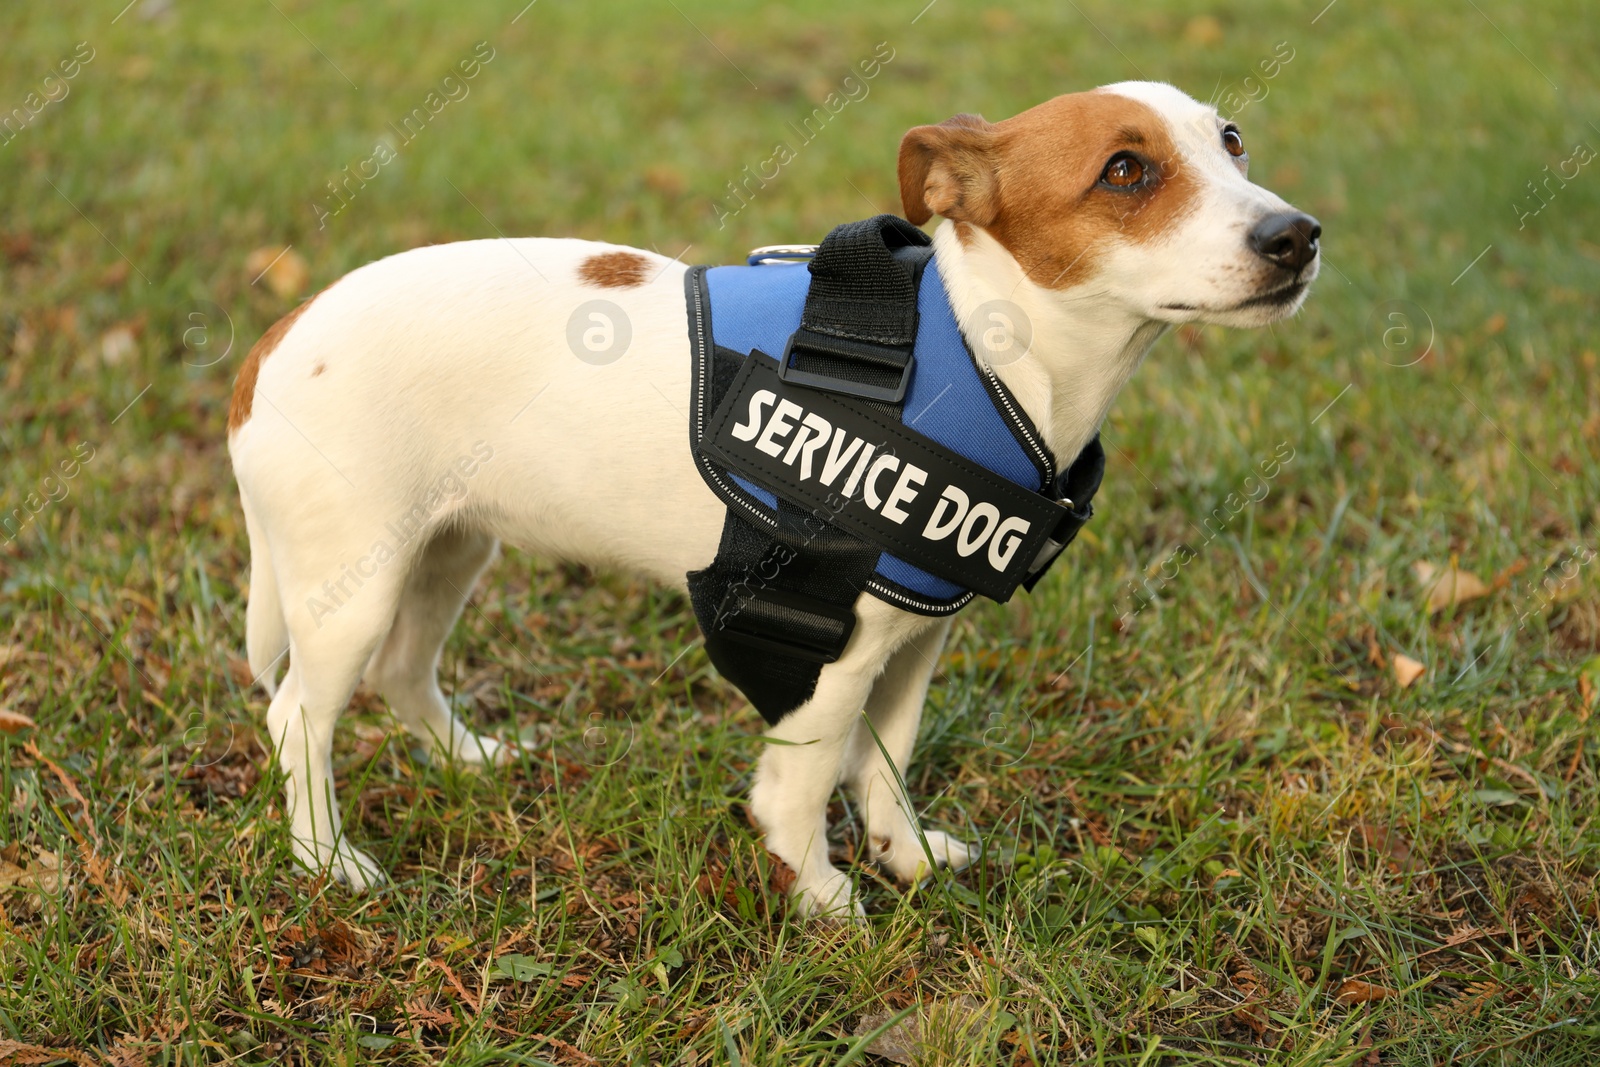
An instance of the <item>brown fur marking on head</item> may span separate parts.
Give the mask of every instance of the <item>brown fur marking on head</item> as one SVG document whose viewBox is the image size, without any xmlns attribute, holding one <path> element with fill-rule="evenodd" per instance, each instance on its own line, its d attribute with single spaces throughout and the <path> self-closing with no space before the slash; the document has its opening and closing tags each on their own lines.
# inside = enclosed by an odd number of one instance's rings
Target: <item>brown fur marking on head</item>
<svg viewBox="0 0 1600 1067">
<path fill-rule="evenodd" d="M 1099 257 L 1117 240 L 1139 243 L 1157 239 L 1194 206 L 1200 186 L 1183 165 L 1166 120 L 1148 104 L 1114 93 L 1095 91 L 1057 97 L 994 125 L 964 114 L 937 126 L 917 127 L 906 134 L 900 149 L 899 171 L 905 217 L 920 225 L 936 213 L 956 222 L 959 235 L 973 225 L 985 229 L 1010 252 L 1033 281 L 1047 288 L 1067 288 L 1093 275 Z M 1139 190 L 1124 191 L 1102 188 L 1097 182 L 1109 158 L 1123 149 L 1134 150 L 1157 176 Z"/>
<path fill-rule="evenodd" d="M 645 256 L 634 252 L 617 251 L 597 254 L 590 257 L 581 264 L 578 270 L 579 279 L 588 284 L 608 288 L 627 288 L 644 284 L 650 262 Z"/>
<path fill-rule="evenodd" d="M 230 435 L 236 432 L 251 416 L 254 394 L 261 363 L 272 353 L 300 316 L 318 297 L 313 296 L 274 323 L 253 346 L 240 367 L 235 383 L 228 414 L 227 427 Z"/>
</svg>

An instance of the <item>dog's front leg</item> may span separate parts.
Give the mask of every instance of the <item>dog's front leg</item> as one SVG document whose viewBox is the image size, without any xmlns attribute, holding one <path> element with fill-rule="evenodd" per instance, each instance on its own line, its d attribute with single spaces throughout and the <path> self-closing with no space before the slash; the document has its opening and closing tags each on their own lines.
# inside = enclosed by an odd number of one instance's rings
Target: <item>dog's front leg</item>
<svg viewBox="0 0 1600 1067">
<path fill-rule="evenodd" d="M 800 915 L 856 919 L 865 916 L 848 876 L 831 865 L 828 854 L 826 808 L 838 779 L 846 742 L 871 689 L 882 656 L 865 664 L 858 648 L 822 670 L 813 697 L 767 731 L 768 742 L 758 764 L 751 793 L 751 813 L 764 832 L 766 848 L 794 871 L 793 900 Z M 852 646 L 863 638 L 859 628 Z"/>
<path fill-rule="evenodd" d="M 969 863 L 973 854 L 970 847 L 943 831 L 921 832 L 915 811 L 902 787 L 913 750 L 928 689 L 952 621 L 947 618 L 935 622 L 896 651 L 871 690 L 864 717 L 857 718 L 845 756 L 844 778 L 864 815 L 870 858 L 903 882 L 914 882 L 928 872 L 930 854 L 934 865 L 959 870 Z"/>
</svg>

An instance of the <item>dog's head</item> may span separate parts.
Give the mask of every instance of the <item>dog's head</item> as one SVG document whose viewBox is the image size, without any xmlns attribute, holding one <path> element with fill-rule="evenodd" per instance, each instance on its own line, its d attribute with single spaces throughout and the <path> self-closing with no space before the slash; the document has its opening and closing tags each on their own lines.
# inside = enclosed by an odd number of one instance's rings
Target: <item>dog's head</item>
<svg viewBox="0 0 1600 1067">
<path fill-rule="evenodd" d="M 1248 154 L 1238 126 L 1168 84 L 1131 82 L 1058 97 L 996 124 L 968 114 L 907 132 L 899 149 L 899 179 L 905 216 L 920 226 L 936 213 L 952 221 L 965 241 L 976 226 L 998 241 L 1036 285 L 1065 293 L 1085 287 L 1147 319 L 1171 323 L 1198 320 L 1232 326 L 1259 326 L 1294 314 L 1320 266 L 1318 222 L 1247 179 Z"/>
</svg>

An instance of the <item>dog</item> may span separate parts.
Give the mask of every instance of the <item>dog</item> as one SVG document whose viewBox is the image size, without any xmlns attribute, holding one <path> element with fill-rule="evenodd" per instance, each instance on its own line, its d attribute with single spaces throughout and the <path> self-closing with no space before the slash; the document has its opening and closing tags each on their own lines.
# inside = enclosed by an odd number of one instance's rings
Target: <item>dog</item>
<svg viewBox="0 0 1600 1067">
<path fill-rule="evenodd" d="M 678 589 L 716 555 L 726 509 L 698 475 L 684 437 L 690 381 L 682 263 L 633 248 L 568 239 L 492 239 L 443 244 L 400 253 L 349 273 L 271 327 L 242 363 L 230 408 L 228 441 L 251 548 L 246 640 L 250 665 L 271 696 L 267 727 L 287 783 L 286 807 L 296 859 L 362 890 L 383 880 L 381 867 L 343 835 L 330 762 L 334 724 L 363 677 L 386 701 L 400 722 L 441 756 L 489 766 L 510 758 L 509 744 L 475 734 L 453 713 L 436 680 L 442 645 L 501 541 L 544 557 L 630 572 Z M 1009 300 L 1033 325 L 1026 357 L 992 368 L 1059 457 L 1074 457 L 1096 434 L 1114 398 L 1161 334 L 1177 323 L 1261 327 L 1296 313 L 1320 267 L 1319 223 L 1247 178 L 1248 155 L 1237 126 L 1170 85 L 1132 81 L 1057 97 L 996 124 L 968 114 L 908 131 L 899 146 L 898 177 L 904 217 L 920 227 L 939 215 L 932 251 L 958 322 L 987 300 Z M 928 859 L 957 870 L 975 858 L 975 847 L 939 831 L 922 831 L 902 790 L 927 689 L 950 624 L 863 594 L 843 656 L 822 668 L 812 697 L 772 728 L 753 781 L 749 809 L 771 852 L 793 870 L 793 901 L 800 915 L 862 915 L 851 879 L 828 861 L 826 808 L 840 781 L 858 798 L 871 858 L 902 881 L 926 876 Z M 609 362 L 576 358 L 568 337 L 574 309 L 600 298 L 620 308 L 631 336 L 624 358 Z"/>
</svg>

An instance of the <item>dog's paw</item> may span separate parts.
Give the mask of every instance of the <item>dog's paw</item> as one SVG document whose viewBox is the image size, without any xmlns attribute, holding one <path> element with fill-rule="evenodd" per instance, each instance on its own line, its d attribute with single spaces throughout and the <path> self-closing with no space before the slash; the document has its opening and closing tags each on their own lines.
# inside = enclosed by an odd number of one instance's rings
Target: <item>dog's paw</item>
<svg viewBox="0 0 1600 1067">
<path fill-rule="evenodd" d="M 902 840 L 886 837 L 873 839 L 872 859 L 902 883 L 915 883 L 931 873 L 927 858 L 931 852 L 935 867 L 947 867 L 953 871 L 958 871 L 970 865 L 977 855 L 977 849 L 941 831 L 925 831 L 927 849 L 914 834 L 909 834 Z"/>
<path fill-rule="evenodd" d="M 791 891 L 796 915 L 806 919 L 863 924 L 866 913 L 855 892 L 853 883 L 849 876 L 836 869 L 831 869 L 828 874 L 809 885 L 796 884 Z"/>
<path fill-rule="evenodd" d="M 473 769 L 503 767 L 516 760 L 516 748 L 514 744 L 478 734 L 470 734 L 460 740 L 455 751 L 447 755 L 460 766 Z"/>
<path fill-rule="evenodd" d="M 382 867 L 368 854 L 346 843 L 342 843 L 336 848 L 319 848 L 296 841 L 294 847 L 295 859 L 308 871 L 314 874 L 327 873 L 354 892 L 364 892 L 384 883 L 388 879 Z"/>
</svg>

